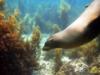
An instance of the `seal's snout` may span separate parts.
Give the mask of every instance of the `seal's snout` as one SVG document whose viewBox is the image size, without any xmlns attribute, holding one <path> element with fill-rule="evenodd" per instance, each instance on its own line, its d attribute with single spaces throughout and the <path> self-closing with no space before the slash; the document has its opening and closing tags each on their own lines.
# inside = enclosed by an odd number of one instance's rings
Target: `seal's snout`
<svg viewBox="0 0 100 75">
<path fill-rule="evenodd" d="M 43 48 L 44 51 L 48 51 L 52 49 L 53 48 L 54 38 L 53 40 L 52 35 L 45 43 L 44 47 Z"/>
<path fill-rule="evenodd" d="M 50 47 L 45 47 L 47 46 L 43 47 L 43 51 L 49 51 L 50 49 Z"/>
</svg>

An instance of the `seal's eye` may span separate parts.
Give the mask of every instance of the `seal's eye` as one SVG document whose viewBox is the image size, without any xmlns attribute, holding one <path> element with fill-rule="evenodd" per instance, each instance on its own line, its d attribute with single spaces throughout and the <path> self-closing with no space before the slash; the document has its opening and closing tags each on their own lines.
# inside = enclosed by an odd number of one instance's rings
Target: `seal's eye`
<svg viewBox="0 0 100 75">
<path fill-rule="evenodd" d="M 48 40 L 49 42 L 53 42 L 55 40 L 53 38 Z"/>
<path fill-rule="evenodd" d="M 51 45 L 52 44 L 54 40 L 53 39 L 49 39 L 48 41 L 47 39 L 46 45 Z"/>
<path fill-rule="evenodd" d="M 54 36 L 52 34 L 52 37 L 51 35 L 49 39 L 48 37 L 48 41 L 50 42 L 53 42 L 54 40 Z"/>
</svg>

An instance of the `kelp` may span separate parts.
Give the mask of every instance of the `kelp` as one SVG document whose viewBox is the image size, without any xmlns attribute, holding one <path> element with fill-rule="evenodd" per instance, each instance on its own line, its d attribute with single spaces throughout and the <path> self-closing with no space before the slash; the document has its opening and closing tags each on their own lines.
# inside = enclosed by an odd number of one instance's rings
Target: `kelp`
<svg viewBox="0 0 100 75">
<path fill-rule="evenodd" d="M 92 63 L 94 60 L 94 58 L 98 56 L 98 51 L 97 53 L 98 49 L 98 43 L 95 38 L 94 40 L 89 43 L 88 43 L 77 48 L 71 49 L 70 50 L 67 54 L 70 58 L 74 58 L 75 59 L 76 58 L 85 57 L 88 64 Z"/>
<path fill-rule="evenodd" d="M 1 14 L 0 15 L 0 74 L 3 75 L 32 75 L 33 70 L 36 70 L 38 66 L 38 63 L 36 61 L 36 57 L 33 56 L 36 56 L 36 48 L 39 44 L 40 38 L 40 30 L 39 32 L 40 28 L 39 30 L 38 27 L 33 31 L 31 39 L 33 40 L 25 42 L 24 42 L 22 38 L 21 37 L 22 34 L 21 31 L 22 30 L 20 25 L 15 16 L 14 14 L 13 16 L 13 14 L 6 19 L 5 18 L 6 15 L 3 13 Z"/>
<path fill-rule="evenodd" d="M 38 59 L 41 52 L 39 44 L 41 39 L 41 31 L 39 26 L 38 25 L 34 27 L 32 33 L 31 42 L 30 42 L 32 45 L 33 51 L 35 51 L 36 55 L 33 57 L 36 57 Z"/>
<path fill-rule="evenodd" d="M 56 48 L 55 51 L 55 72 L 59 72 L 58 71 L 62 65 L 62 60 L 61 62 L 62 54 L 62 49 L 60 48 Z"/>
<path fill-rule="evenodd" d="M 55 74 L 58 75 L 72 75 L 70 74 L 78 75 L 82 74 L 87 75 L 100 75 L 100 54 L 98 52 L 98 46 L 100 46 L 98 43 L 97 38 L 95 39 L 89 43 L 86 44 L 77 48 L 73 49 L 69 49 L 70 51 L 65 55 L 68 56 L 73 60 L 73 61 L 72 61 L 68 63 L 63 64 L 60 68 L 59 71 Z M 82 60 L 82 63 L 86 65 L 88 66 L 80 72 L 74 71 L 75 70 L 75 66 L 72 65 L 72 64 L 74 61 L 75 59 L 80 60 Z M 76 64 L 76 66 L 79 62 L 81 64 L 81 62 L 78 61 Z M 79 66 L 82 68 L 83 68 L 82 65 Z M 81 57 L 85 59 L 84 60 L 82 59 L 81 58 Z M 71 66 L 71 70 L 70 68 Z"/>
<path fill-rule="evenodd" d="M 68 12 L 71 8 L 70 4 L 65 1 L 67 0 L 60 0 L 59 11 L 58 9 L 59 16 L 61 19 L 66 20 L 66 17 L 68 16 L 66 16 Z"/>
<path fill-rule="evenodd" d="M 0 13 L 2 11 L 3 13 L 4 7 L 5 0 L 0 0 Z"/>
<path fill-rule="evenodd" d="M 57 33 L 57 32 L 61 31 L 61 27 L 57 24 L 53 24 L 52 29 L 53 33 Z"/>
</svg>

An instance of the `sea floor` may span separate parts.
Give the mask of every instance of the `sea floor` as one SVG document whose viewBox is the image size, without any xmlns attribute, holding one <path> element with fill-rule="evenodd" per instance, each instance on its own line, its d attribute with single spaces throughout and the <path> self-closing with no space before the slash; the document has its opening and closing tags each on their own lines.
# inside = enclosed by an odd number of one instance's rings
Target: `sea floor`
<svg viewBox="0 0 100 75">
<path fill-rule="evenodd" d="M 41 68 L 41 69 L 37 71 L 33 71 L 33 75 L 55 75 L 54 69 L 54 65 L 55 65 L 54 59 L 46 60 L 45 61 L 45 57 L 48 55 L 45 53 L 49 53 L 44 51 L 43 52 L 42 48 L 44 45 L 44 44 L 49 36 L 48 34 L 43 34 L 42 37 L 42 39 L 40 43 L 41 51 L 40 58 L 39 56 L 38 62 Z M 64 64 L 69 63 L 70 61 L 70 65 L 74 67 L 74 71 L 76 72 L 80 72 L 81 73 L 82 72 L 83 73 L 86 67 L 87 69 L 88 65 L 83 61 L 84 58 L 77 59 L 73 60 L 74 59 L 69 59 L 69 57 L 65 56 L 64 55 L 61 59 L 61 60 L 63 63 Z M 81 65 L 81 66 L 80 67 L 80 65 Z"/>
</svg>

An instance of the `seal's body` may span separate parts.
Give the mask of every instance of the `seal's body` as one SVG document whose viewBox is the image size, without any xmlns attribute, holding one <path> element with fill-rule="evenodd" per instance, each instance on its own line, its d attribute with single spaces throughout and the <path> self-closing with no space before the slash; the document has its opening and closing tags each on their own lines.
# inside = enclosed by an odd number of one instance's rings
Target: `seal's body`
<svg viewBox="0 0 100 75">
<path fill-rule="evenodd" d="M 64 30 L 57 33 L 53 35 L 49 38 L 45 44 L 44 48 L 42 49 L 47 50 L 55 48 L 73 48 L 79 46 L 88 42 L 95 38 L 95 37 L 99 35 L 100 31 L 100 0 L 94 0 L 83 13 L 79 18 L 65 29 Z"/>
</svg>

